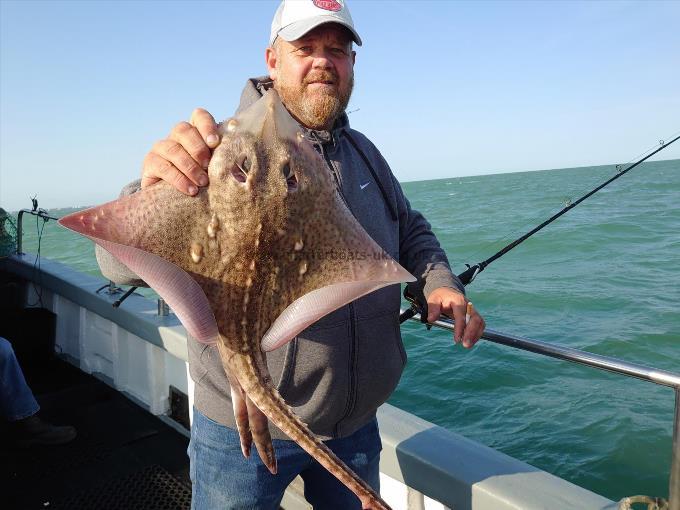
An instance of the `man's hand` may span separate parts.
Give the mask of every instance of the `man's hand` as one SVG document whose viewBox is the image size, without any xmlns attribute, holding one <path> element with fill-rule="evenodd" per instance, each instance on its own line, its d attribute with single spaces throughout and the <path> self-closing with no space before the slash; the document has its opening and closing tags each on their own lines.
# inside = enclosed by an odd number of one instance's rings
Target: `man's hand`
<svg viewBox="0 0 680 510">
<path fill-rule="evenodd" d="M 198 108 L 193 111 L 190 122 L 181 122 L 174 127 L 167 138 L 156 143 L 144 159 L 142 171 L 141 187 L 144 188 L 161 180 L 167 181 L 180 191 L 188 195 L 195 195 L 198 191 L 198 186 L 208 186 L 208 175 L 206 171 L 214 148 L 219 144 L 219 137 L 216 123 L 212 115 L 204 109 Z"/>
<path fill-rule="evenodd" d="M 439 318 L 442 313 L 455 320 L 454 333 L 454 343 L 462 343 L 464 347 L 471 348 L 480 339 L 485 327 L 485 321 L 472 306 L 469 315 L 469 320 L 466 325 L 466 317 L 468 301 L 463 294 L 454 289 L 446 287 L 440 287 L 431 292 L 427 299 L 428 313 L 427 322 L 433 322 Z"/>
</svg>

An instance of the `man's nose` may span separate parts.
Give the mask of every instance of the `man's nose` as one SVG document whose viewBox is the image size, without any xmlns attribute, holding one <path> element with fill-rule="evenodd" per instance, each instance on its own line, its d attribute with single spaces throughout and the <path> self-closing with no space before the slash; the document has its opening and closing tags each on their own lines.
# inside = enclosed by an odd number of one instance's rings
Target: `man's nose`
<svg viewBox="0 0 680 510">
<path fill-rule="evenodd" d="M 332 61 L 329 56 L 324 53 L 320 53 L 315 56 L 313 63 L 313 67 L 316 69 L 332 69 L 334 66 Z"/>
</svg>

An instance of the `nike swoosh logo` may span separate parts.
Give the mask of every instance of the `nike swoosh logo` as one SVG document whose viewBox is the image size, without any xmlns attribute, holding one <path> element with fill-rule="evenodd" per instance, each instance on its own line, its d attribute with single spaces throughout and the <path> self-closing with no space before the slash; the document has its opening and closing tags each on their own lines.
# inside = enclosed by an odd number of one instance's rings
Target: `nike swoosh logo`
<svg viewBox="0 0 680 510">
<path fill-rule="evenodd" d="M 368 182 L 364 184 L 360 184 L 360 189 L 362 190 L 367 187 L 370 183 L 371 182 Z"/>
</svg>

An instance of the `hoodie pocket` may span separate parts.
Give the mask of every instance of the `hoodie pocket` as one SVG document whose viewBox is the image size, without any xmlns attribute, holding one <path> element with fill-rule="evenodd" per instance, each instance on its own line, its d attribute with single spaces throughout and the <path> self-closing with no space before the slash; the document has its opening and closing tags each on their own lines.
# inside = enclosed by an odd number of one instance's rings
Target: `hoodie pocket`
<svg viewBox="0 0 680 510">
<path fill-rule="evenodd" d="M 189 369 L 190 375 L 195 384 L 199 384 L 208 373 L 208 369 L 206 366 L 206 360 L 203 358 L 206 351 L 210 346 L 210 345 L 199 342 L 189 335 L 187 341 L 187 346 L 189 365 Z"/>
<path fill-rule="evenodd" d="M 278 390 L 286 402 L 294 408 L 295 412 L 316 434 L 326 437 L 332 436 L 335 424 L 342 418 L 349 401 L 351 360 L 350 356 L 349 323 L 345 321 L 324 327 L 316 326 L 303 332 L 290 343 L 279 361 L 281 367 L 274 379 L 278 384 Z"/>
<path fill-rule="evenodd" d="M 363 420 L 372 415 L 377 407 L 388 399 L 398 384 L 406 362 L 407 356 L 401 338 L 397 312 L 388 312 L 373 318 L 357 321 L 357 345 L 358 353 L 356 367 L 356 401 L 351 420 Z"/>
<path fill-rule="evenodd" d="M 298 338 L 297 336 L 284 347 L 267 353 L 267 360 L 269 371 L 278 391 L 283 394 L 290 384 L 290 379 L 294 371 L 293 368 L 296 356 L 298 344 Z"/>
</svg>

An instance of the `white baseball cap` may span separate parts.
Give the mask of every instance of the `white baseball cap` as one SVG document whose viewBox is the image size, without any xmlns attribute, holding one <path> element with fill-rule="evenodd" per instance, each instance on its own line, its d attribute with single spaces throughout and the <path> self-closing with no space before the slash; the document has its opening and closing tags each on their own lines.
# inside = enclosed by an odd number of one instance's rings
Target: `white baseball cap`
<svg viewBox="0 0 680 510">
<path fill-rule="evenodd" d="M 360 46 L 362 45 L 361 39 L 356 31 L 348 8 L 344 0 L 283 0 L 277 10 L 271 25 L 270 44 L 274 44 L 275 38 L 280 37 L 286 41 L 293 41 L 298 39 L 321 24 L 330 23 L 337 23 L 347 28 L 351 33 L 355 42 Z"/>
</svg>

